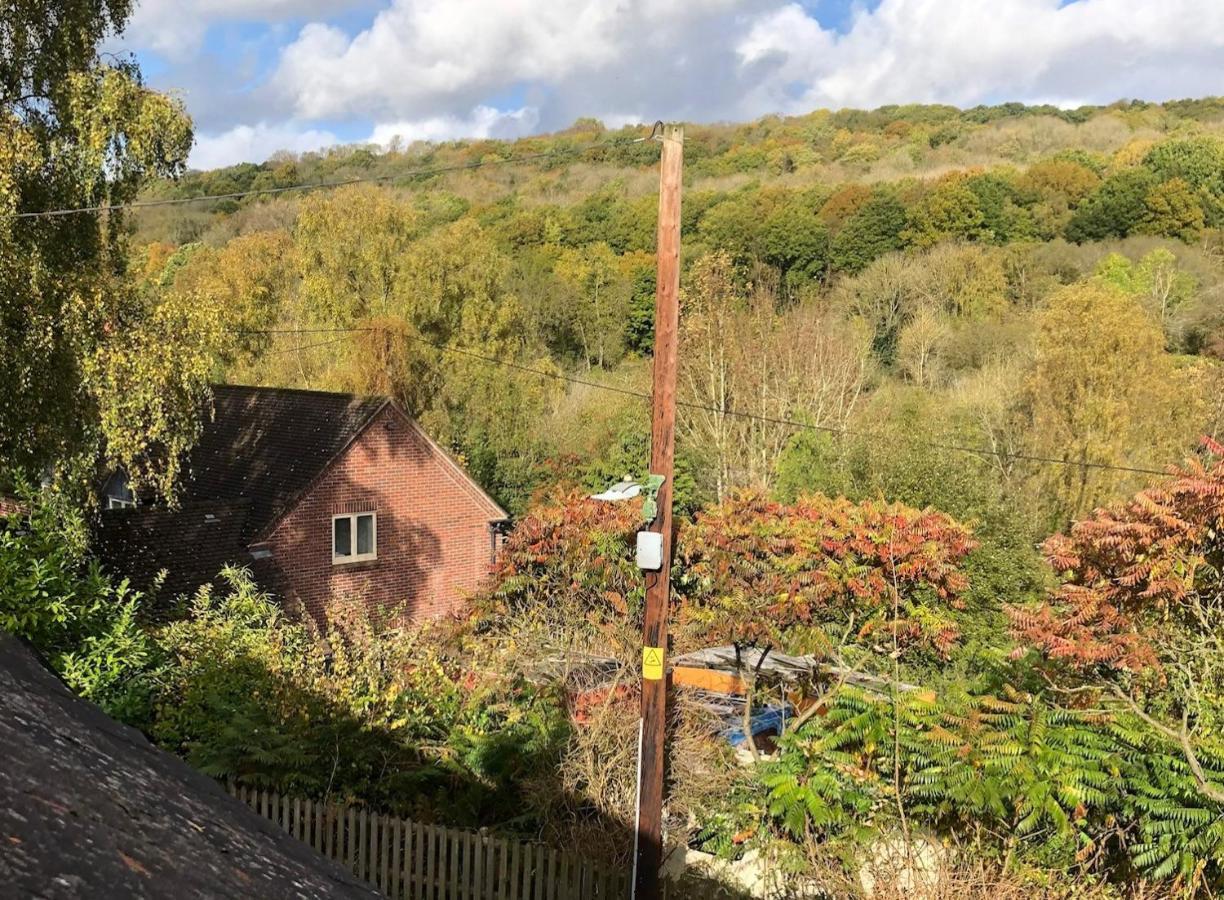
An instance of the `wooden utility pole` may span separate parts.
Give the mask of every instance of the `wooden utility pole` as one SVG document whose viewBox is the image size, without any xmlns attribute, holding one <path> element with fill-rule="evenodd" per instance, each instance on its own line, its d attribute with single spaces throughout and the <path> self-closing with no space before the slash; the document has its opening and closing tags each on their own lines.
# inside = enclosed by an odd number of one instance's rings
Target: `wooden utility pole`
<svg viewBox="0 0 1224 900">
<path fill-rule="evenodd" d="M 662 566 L 658 572 L 647 572 L 643 636 L 642 727 L 639 766 L 639 797 L 634 887 L 634 900 L 660 900 L 659 870 L 662 859 L 662 806 L 664 781 L 667 679 L 666 668 L 668 610 L 673 537 L 672 496 L 674 465 L 679 309 L 680 226 L 683 137 L 682 125 L 668 125 L 663 128 L 657 242 L 657 266 L 650 473 L 665 477 L 657 495 L 657 514 L 649 529 L 662 534 Z"/>
</svg>

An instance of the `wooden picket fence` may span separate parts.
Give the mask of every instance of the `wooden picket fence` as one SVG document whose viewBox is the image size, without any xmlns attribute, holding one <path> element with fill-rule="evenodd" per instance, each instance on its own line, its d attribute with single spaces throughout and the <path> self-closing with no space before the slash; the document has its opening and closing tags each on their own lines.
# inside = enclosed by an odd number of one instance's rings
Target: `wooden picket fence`
<svg viewBox="0 0 1224 900">
<path fill-rule="evenodd" d="M 475 831 L 426 825 L 356 807 L 331 804 L 238 786 L 227 784 L 227 791 L 313 849 L 350 869 L 354 875 L 395 900 L 621 900 L 629 896 L 629 873 L 610 871 L 583 858 L 534 843 L 499 838 Z"/>
</svg>

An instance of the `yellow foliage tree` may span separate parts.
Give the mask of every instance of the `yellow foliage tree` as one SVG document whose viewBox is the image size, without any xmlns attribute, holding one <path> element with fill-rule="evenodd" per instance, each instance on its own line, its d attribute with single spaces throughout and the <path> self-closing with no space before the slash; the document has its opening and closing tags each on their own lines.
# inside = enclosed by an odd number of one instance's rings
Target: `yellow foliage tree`
<svg viewBox="0 0 1224 900">
<path fill-rule="evenodd" d="M 1138 299 L 1101 280 L 1071 285 L 1054 294 L 1037 317 L 1037 352 L 1022 389 L 1023 404 L 1029 419 L 1029 452 L 1066 461 L 1063 466 L 1043 466 L 1035 476 L 1056 503 L 1056 516 L 1065 521 L 1134 488 L 1137 474 L 1092 467 L 1102 465 L 1160 469 L 1167 461 L 1179 459 L 1191 448 L 1206 410 L 1194 386 L 1199 374 L 1194 368 L 1181 367 L 1164 349 L 1164 336 Z"/>
</svg>

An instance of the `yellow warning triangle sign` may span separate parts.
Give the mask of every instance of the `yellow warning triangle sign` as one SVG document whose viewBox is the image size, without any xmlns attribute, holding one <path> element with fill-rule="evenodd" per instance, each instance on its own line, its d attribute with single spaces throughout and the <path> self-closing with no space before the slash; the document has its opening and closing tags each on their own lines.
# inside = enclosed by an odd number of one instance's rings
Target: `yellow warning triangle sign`
<svg viewBox="0 0 1224 900">
<path fill-rule="evenodd" d="M 643 647 L 642 666 L 642 677 L 647 680 L 662 680 L 664 668 L 663 664 L 664 656 L 663 648 L 657 647 Z"/>
</svg>

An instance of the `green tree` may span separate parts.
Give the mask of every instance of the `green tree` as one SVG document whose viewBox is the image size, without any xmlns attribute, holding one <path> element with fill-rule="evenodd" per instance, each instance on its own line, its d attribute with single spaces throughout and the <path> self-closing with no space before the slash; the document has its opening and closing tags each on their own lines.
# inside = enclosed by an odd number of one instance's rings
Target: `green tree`
<svg viewBox="0 0 1224 900">
<path fill-rule="evenodd" d="M 1179 269 L 1176 256 L 1167 249 L 1159 248 L 1143 256 L 1137 264 L 1119 253 L 1111 253 L 1098 264 L 1096 276 L 1133 296 L 1138 297 L 1162 328 L 1168 329 L 1170 318 L 1194 296 L 1197 281 L 1190 275 Z"/>
<path fill-rule="evenodd" d="M 654 317 L 656 301 L 656 272 L 650 268 L 642 268 L 635 276 L 630 290 L 629 311 L 629 319 L 625 333 L 625 341 L 627 349 L 642 356 L 652 355 L 654 340 Z"/>
<path fill-rule="evenodd" d="M 890 194 L 874 194 L 860 209 L 851 216 L 833 238 L 830 250 L 831 264 L 836 269 L 853 274 L 860 272 L 876 259 L 888 253 L 899 249 L 902 245 L 901 233 L 906 226 L 906 210 L 899 200 Z"/>
<path fill-rule="evenodd" d="M 1144 166 L 1163 180 L 1176 178 L 1181 179 L 1197 191 L 1203 191 L 1218 197 L 1224 195 L 1224 142 L 1213 135 L 1164 141 L 1152 148 L 1144 159 Z"/>
<path fill-rule="evenodd" d="M 56 464 L 62 471 L 74 457 L 91 469 L 99 452 L 128 467 L 138 479 L 156 468 L 127 454 L 144 448 L 138 436 L 168 408 L 198 406 L 205 385 L 194 378 L 200 367 L 191 360 L 209 350 L 178 339 L 166 350 L 187 364 L 134 369 L 124 388 L 141 396 L 128 409 L 140 418 L 99 415 L 113 383 L 104 374 L 113 355 L 133 352 L 147 339 L 146 321 L 153 313 L 146 299 L 126 278 L 126 231 L 122 213 L 80 213 L 52 219 L 11 217 L 22 212 L 122 203 L 133 199 L 150 178 L 181 173 L 191 141 L 190 123 L 177 102 L 143 87 L 135 63 L 101 60 L 97 46 L 122 28 L 132 6 L 125 1 L 49 3 L 34 1 L 9 4 L 0 23 L 0 458 L 33 470 Z M 177 456 L 194 437 L 194 426 L 171 414 L 177 425 L 160 434 L 159 457 L 168 463 L 159 483 L 168 488 Z"/>
<path fill-rule="evenodd" d="M 1090 240 L 1101 240 L 1111 237 L 1125 237 L 1137 229 L 1147 215 L 1147 198 L 1156 185 L 1156 178 L 1148 169 L 1139 168 L 1124 171 L 1111 176 L 1102 183 L 1099 188 L 1078 207 L 1066 227 L 1066 239 L 1078 243 Z"/>
<path fill-rule="evenodd" d="M 607 244 L 601 242 L 563 251 L 556 262 L 555 272 L 570 292 L 564 305 L 565 324 L 579 339 L 587 367 L 607 367 L 618 361 L 623 350 L 625 324 L 629 314 L 630 284 L 622 274 L 615 255 Z"/>
<path fill-rule="evenodd" d="M 796 199 L 779 208 L 766 219 L 762 228 L 762 251 L 764 261 L 779 268 L 785 280 L 791 285 L 819 279 L 827 266 L 829 246 L 828 230 L 814 209 L 808 204 Z"/>
<path fill-rule="evenodd" d="M 88 530 L 82 515 L 60 492 L 22 489 L 23 516 L 0 517 L 0 629 L 28 641 L 77 693 L 103 706 L 108 712 L 126 719 L 141 715 L 140 687 L 135 680 L 154 656 L 154 647 L 136 621 L 140 597 L 128 589 L 126 581 L 113 582 L 87 554 Z"/>
</svg>

